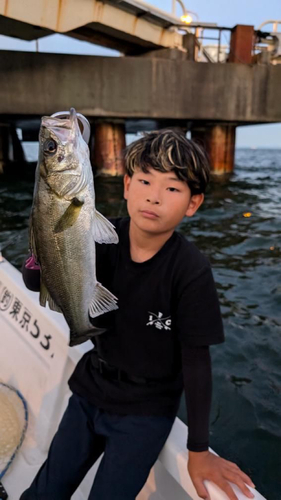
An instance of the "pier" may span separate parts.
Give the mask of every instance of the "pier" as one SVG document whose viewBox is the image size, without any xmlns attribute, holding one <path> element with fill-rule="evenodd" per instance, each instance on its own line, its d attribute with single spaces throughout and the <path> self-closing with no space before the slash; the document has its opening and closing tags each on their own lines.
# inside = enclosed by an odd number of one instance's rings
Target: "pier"
<svg viewBox="0 0 281 500">
<path fill-rule="evenodd" d="M 54 33 L 60 33 L 118 50 L 123 54 L 119 57 L 83 56 L 25 52 L 0 51 L 0 170 L 4 171 L 6 163 L 11 159 L 7 150 L 7 134 L 12 138 L 13 160 L 22 161 L 20 142 L 15 139 L 15 128 L 22 128 L 23 140 L 37 140 L 41 116 L 74 107 L 89 119 L 92 126 L 91 153 L 97 170 L 103 175 L 121 175 L 123 171 L 121 152 L 125 145 L 125 134 L 165 127 L 180 127 L 207 148 L 214 173 L 221 174 L 233 171 L 236 126 L 281 122 L 281 35 L 278 31 L 278 22 L 272 31 L 254 30 L 253 26 L 239 25 L 231 28 L 219 27 L 205 23 L 191 23 L 186 29 L 179 18 L 151 6 L 139 0 L 131 0 L 118 2 L 81 0 L 78 4 L 67 0 L 63 3 L 53 0 L 49 2 L 28 0 L 15 8 L 13 1 L 7 0 L 0 10 L 0 33 L 28 40 L 36 39 Z M 202 44 L 203 29 L 211 29 L 218 34 L 217 58 L 207 51 Z M 227 53 L 221 58 L 221 33 L 226 30 L 230 32 L 231 38 Z M 200 50 L 204 57 L 204 62 L 197 57 Z M 262 42 L 269 47 L 266 51 L 261 47 Z"/>
</svg>

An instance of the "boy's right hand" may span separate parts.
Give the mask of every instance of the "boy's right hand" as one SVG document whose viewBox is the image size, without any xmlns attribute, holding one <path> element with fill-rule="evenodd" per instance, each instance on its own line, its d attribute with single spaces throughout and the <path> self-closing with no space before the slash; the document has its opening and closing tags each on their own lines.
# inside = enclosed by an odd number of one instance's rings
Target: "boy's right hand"
<svg viewBox="0 0 281 500">
<path fill-rule="evenodd" d="M 247 475 L 234 463 L 217 456 L 210 451 L 198 452 L 193 452 L 189 450 L 189 457 L 187 466 L 189 474 L 199 497 L 207 500 L 211 500 L 210 496 L 205 486 L 203 481 L 207 480 L 211 481 L 221 488 L 228 496 L 229 500 L 238 500 L 238 499 L 228 481 L 229 481 L 237 485 L 248 498 L 255 498 L 251 491 L 247 488 L 246 484 L 254 488 L 255 486 Z"/>
</svg>

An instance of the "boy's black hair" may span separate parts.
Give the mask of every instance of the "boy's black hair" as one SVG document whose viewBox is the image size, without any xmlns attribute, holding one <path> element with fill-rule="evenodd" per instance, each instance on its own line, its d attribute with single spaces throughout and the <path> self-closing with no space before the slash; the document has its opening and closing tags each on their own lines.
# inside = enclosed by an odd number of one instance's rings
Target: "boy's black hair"
<svg viewBox="0 0 281 500">
<path fill-rule="evenodd" d="M 187 182 L 192 195 L 205 193 L 206 187 L 210 179 L 210 165 L 206 153 L 197 143 L 192 140 L 187 139 L 183 131 L 170 129 L 164 129 L 143 134 L 144 136 L 130 144 L 125 151 L 125 169 L 127 174 L 131 177 L 138 168 L 147 173 L 149 167 L 162 172 L 166 172 L 173 171 L 179 179 Z"/>
</svg>

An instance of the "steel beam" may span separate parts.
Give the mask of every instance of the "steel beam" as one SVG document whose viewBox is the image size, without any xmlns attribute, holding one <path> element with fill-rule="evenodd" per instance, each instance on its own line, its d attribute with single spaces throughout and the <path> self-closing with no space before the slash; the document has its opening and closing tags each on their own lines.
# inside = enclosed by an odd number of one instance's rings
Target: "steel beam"
<svg viewBox="0 0 281 500">
<path fill-rule="evenodd" d="M 20 31 L 28 36 L 28 25 L 32 34 L 37 38 L 34 26 L 39 27 L 44 30 L 66 34 L 79 33 L 95 43 L 102 43 L 104 38 L 108 47 L 108 37 L 112 42 L 111 47 L 119 49 L 117 41 L 123 42 L 122 49 L 125 53 L 130 53 L 130 43 L 149 49 L 160 47 L 182 47 L 182 35 L 175 30 L 168 29 L 175 23 L 180 23 L 179 18 L 174 18 L 166 13 L 141 2 L 125 1 L 120 3 L 96 0 L 47 0 L 21 0 L 0 0 L 0 17 L 10 19 L 24 24 L 26 28 Z M 96 34 L 104 34 L 99 40 L 95 41 Z M 12 36 L 17 36 L 14 31 L 12 29 Z M 0 21 L 0 34 L 2 25 Z"/>
</svg>

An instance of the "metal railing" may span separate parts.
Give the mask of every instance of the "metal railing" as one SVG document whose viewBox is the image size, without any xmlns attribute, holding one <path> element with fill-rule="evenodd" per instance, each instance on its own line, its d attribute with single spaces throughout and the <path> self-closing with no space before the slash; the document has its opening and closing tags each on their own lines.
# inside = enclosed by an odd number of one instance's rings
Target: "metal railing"
<svg viewBox="0 0 281 500">
<path fill-rule="evenodd" d="M 223 63 L 227 63 L 231 53 L 231 35 L 234 28 L 211 26 L 206 27 L 196 22 L 196 26 L 190 26 L 188 27 L 183 25 L 177 28 L 187 33 L 194 35 L 195 39 L 195 47 L 194 60 L 200 62 Z M 254 31 L 252 50 L 252 60 L 253 64 L 258 63 L 270 63 L 274 64 L 281 63 L 281 20 L 270 20 L 261 24 L 258 29 Z M 273 31 L 265 32 L 262 28 L 269 24 L 273 24 Z M 215 36 L 210 36 L 210 33 L 205 34 L 207 29 L 208 33 L 211 29 Z M 216 43 L 205 44 L 210 41 Z M 230 36 L 226 37 L 226 33 Z M 278 30 L 280 25 L 280 32 Z"/>
<path fill-rule="evenodd" d="M 260 62 L 267 63 L 277 64 L 281 63 L 281 20 L 267 20 L 260 25 L 256 31 L 256 36 L 254 50 L 254 58 L 258 59 Z M 268 25 L 272 25 L 272 31 L 265 31 L 264 27 Z M 278 30 L 280 24 L 280 28 L 278 32 Z"/>
</svg>

